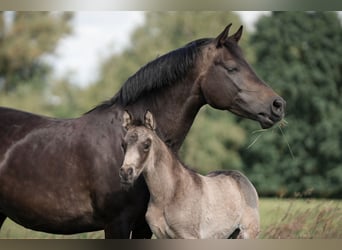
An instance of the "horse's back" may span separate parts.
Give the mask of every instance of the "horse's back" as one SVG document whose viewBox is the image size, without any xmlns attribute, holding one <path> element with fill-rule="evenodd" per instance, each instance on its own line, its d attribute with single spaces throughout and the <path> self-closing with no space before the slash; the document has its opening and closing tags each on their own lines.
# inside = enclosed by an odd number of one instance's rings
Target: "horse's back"
<svg viewBox="0 0 342 250">
<path fill-rule="evenodd" d="M 1 118 L 0 122 L 0 126 L 2 127 L 6 126 L 10 126 L 17 123 L 21 123 L 26 121 L 37 120 L 37 121 L 46 118 L 43 116 L 28 112 L 10 108 L 4 107 L 0 107 L 0 118 Z"/>
<path fill-rule="evenodd" d="M 36 115 L 31 113 L 13 109 L 2 107 L 0 107 L 0 163 L 2 158 L 7 150 L 9 146 L 10 146 L 15 142 L 19 140 L 23 137 L 28 133 L 44 122 L 45 118 L 42 116 Z"/>
</svg>

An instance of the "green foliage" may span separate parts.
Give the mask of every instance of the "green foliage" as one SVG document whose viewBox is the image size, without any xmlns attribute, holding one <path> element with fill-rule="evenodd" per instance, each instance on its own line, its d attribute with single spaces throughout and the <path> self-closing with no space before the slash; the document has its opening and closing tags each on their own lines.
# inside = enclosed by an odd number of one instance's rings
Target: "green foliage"
<svg viewBox="0 0 342 250">
<path fill-rule="evenodd" d="M 15 12 L 11 15 L 0 12 L 0 81 L 1 79 L 0 91 L 7 92 L 14 90 L 20 84 L 27 82 L 37 84 L 38 89 L 42 87 L 42 82 L 36 79 L 45 79 L 51 69 L 42 59 L 43 55 L 53 52 L 58 42 L 63 35 L 70 33 L 70 28 L 68 23 L 73 15 L 68 13 L 60 14 L 52 14 L 48 12 Z M 12 16 L 11 23 L 9 21 Z"/>
<path fill-rule="evenodd" d="M 214 110 L 208 106 L 204 106 L 199 113 L 180 151 L 180 155 L 184 162 L 195 168 L 204 175 L 210 171 L 220 169 L 242 169 L 242 161 L 237 151 L 245 142 L 245 133 L 243 129 L 236 125 L 232 117 L 227 112 Z"/>
<path fill-rule="evenodd" d="M 255 49 L 256 64 L 255 68 L 265 81 L 270 83 L 287 101 L 287 116 L 288 126 L 283 129 L 294 156 L 292 157 L 287 147 L 286 140 L 279 131 L 263 133 L 255 144 L 248 150 L 241 151 L 247 172 L 261 194 L 292 195 L 296 192 L 302 192 L 306 190 L 313 190 L 313 195 L 342 197 L 342 128 L 339 124 L 342 120 L 342 100 L 340 96 L 342 88 L 342 26 L 335 12 L 275 12 L 270 16 L 266 16 L 258 21 L 256 32 L 250 37 L 250 43 Z M 242 122 L 250 131 L 253 125 L 247 122 Z"/>
<path fill-rule="evenodd" d="M 66 78 L 52 81 L 51 85 L 47 94 L 50 97 L 46 103 L 48 109 L 53 115 L 53 116 L 66 118 L 77 117 L 86 111 L 86 110 L 82 108 L 83 92 L 85 91 L 76 85 L 71 84 L 69 79 Z"/>
</svg>

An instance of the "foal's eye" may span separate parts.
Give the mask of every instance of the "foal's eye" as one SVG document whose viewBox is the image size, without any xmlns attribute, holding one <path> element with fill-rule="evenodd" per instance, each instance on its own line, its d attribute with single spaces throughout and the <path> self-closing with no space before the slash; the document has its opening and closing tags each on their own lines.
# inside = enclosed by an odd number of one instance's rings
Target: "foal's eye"
<svg viewBox="0 0 342 250">
<path fill-rule="evenodd" d="M 143 149 L 145 152 L 149 150 L 151 145 L 151 141 L 152 140 L 148 139 L 143 143 Z"/>
</svg>

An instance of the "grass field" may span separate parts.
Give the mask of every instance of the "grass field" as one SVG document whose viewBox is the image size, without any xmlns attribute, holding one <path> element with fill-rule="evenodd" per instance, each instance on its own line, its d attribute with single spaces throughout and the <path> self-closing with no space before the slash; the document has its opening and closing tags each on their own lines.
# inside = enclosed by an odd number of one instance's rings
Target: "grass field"
<svg viewBox="0 0 342 250">
<path fill-rule="evenodd" d="M 296 199 L 260 199 L 261 228 L 260 239 L 296 239 L 300 238 L 311 239 L 333 239 L 342 238 L 342 201 L 330 200 Z M 4 224 L 0 233 L 0 239 L 8 238 L 25 239 L 23 238 L 34 239 L 40 238 L 49 239 L 94 239 L 103 238 L 104 235 L 102 231 L 64 236 L 65 235 L 55 235 L 32 231 L 24 228 L 7 219 Z"/>
</svg>

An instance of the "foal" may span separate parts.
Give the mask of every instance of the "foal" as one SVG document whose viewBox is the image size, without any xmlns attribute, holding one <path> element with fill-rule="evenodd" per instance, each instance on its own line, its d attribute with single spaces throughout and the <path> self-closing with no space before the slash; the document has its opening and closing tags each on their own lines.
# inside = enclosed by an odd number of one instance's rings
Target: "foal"
<svg viewBox="0 0 342 250">
<path fill-rule="evenodd" d="M 126 111 L 123 116 L 123 126 L 128 130 L 124 140 L 125 159 L 120 170 L 121 185 L 125 188 L 129 188 L 142 172 L 150 192 L 150 199 L 146 215 L 146 219 L 151 229 L 157 238 L 197 238 L 201 239 L 210 238 L 256 238 L 260 229 L 257 192 L 251 183 L 244 175 L 237 171 L 215 171 L 203 176 L 184 166 L 154 132 L 156 125 L 151 113 L 147 110 L 144 126 L 133 126 L 131 117 Z"/>
</svg>

